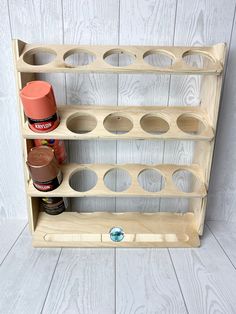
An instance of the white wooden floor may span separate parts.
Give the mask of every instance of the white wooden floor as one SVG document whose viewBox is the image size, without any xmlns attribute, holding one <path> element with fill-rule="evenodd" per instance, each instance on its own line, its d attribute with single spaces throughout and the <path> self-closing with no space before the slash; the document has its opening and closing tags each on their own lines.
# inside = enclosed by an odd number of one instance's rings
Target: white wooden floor
<svg viewBox="0 0 236 314">
<path fill-rule="evenodd" d="M 226 223 L 214 221 L 207 222 L 201 248 L 197 249 L 64 249 L 32 249 L 31 244 L 31 238 L 25 221 L 19 220 L 5 220 L 0 222 L 0 313 L 28 314 L 45 313 L 49 314 L 56 313 L 106 314 L 119 313 L 166 313 L 183 314 L 222 313 L 227 314 L 236 313 L 236 223 Z"/>
</svg>

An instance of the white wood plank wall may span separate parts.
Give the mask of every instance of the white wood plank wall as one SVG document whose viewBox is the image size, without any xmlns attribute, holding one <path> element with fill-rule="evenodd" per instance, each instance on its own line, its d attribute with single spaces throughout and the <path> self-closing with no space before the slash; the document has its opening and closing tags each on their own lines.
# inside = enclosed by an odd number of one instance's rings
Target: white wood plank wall
<svg viewBox="0 0 236 314">
<path fill-rule="evenodd" d="M 11 45 L 11 38 L 18 38 L 27 42 L 38 43 L 102 44 L 199 45 L 227 42 L 229 49 L 229 55 L 221 107 L 212 175 L 207 216 L 210 220 L 219 220 L 236 221 L 236 213 L 234 207 L 236 203 L 236 177 L 235 164 L 236 154 L 235 135 L 236 116 L 234 112 L 236 104 L 235 88 L 236 80 L 236 63 L 234 55 L 236 49 L 235 0 L 222 1 L 218 0 L 139 0 L 106 0 L 102 1 L 88 0 L 45 0 L 1 0 L 0 5 L 0 106 L 1 110 L 0 119 L 0 218 L 24 218 L 26 214 L 21 151 Z M 58 103 L 66 104 L 129 105 L 133 104 L 140 105 L 197 105 L 199 101 L 199 92 L 200 78 L 195 76 L 179 77 L 148 75 L 104 75 L 48 74 L 41 77 L 53 83 Z M 134 141 L 130 142 L 122 141 L 68 142 L 69 161 L 82 163 L 102 162 L 117 163 L 129 162 L 152 163 L 170 162 L 179 163 L 191 163 L 191 152 L 194 144 L 190 142 Z M 188 204 L 180 200 L 138 199 L 88 199 L 82 200 L 75 200 L 71 202 L 72 209 L 84 211 L 125 211 L 129 210 L 150 211 L 167 211 L 186 210 Z M 114 178 L 115 184 L 119 184 L 118 179 Z M 118 58 L 113 61 L 119 62 Z M 112 249 L 109 254 L 113 254 Z"/>
</svg>

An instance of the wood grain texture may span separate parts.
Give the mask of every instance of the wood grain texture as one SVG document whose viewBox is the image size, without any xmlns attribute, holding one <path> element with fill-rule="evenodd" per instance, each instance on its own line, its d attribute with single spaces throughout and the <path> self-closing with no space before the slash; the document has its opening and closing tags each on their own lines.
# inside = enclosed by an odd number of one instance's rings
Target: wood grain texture
<svg viewBox="0 0 236 314">
<path fill-rule="evenodd" d="M 65 43 L 76 44 L 118 44 L 118 30 L 119 2 L 115 0 L 95 1 L 72 0 L 68 2 L 63 2 L 64 36 Z M 81 75 L 75 74 L 66 74 L 66 80 L 67 102 L 70 104 L 86 104 L 90 105 L 97 104 L 117 104 L 117 76 L 111 74 L 107 75 L 101 74 L 85 74 Z M 116 162 L 116 142 L 92 141 L 78 142 L 69 142 L 69 150 L 70 162 L 87 163 L 101 163 L 105 162 L 112 163 Z M 89 211 L 115 211 L 115 199 L 86 199 L 72 200 L 71 204 L 72 210 Z M 85 181 L 85 185 L 90 183 Z"/>
<path fill-rule="evenodd" d="M 36 133 L 31 130 L 26 122 L 23 128 L 23 138 L 40 138 L 51 137 L 59 139 L 81 140 L 92 139 L 143 139 L 147 140 L 154 139 L 158 140 L 167 139 L 179 139 L 211 141 L 214 137 L 214 133 L 209 120 L 208 116 L 205 111 L 198 108 L 174 107 L 150 106 L 79 106 L 80 110 L 78 110 L 78 106 L 62 106 L 57 108 L 60 116 L 60 123 L 58 127 L 49 133 Z M 202 131 L 198 126 L 196 118 L 199 118 L 203 124 Z M 186 116 L 188 118 L 181 118 Z"/>
<path fill-rule="evenodd" d="M 205 183 L 203 179 L 203 173 L 200 167 L 196 163 L 189 166 L 184 165 L 184 166 L 168 164 L 151 165 L 137 164 L 120 164 L 118 168 L 116 164 L 83 164 L 71 163 L 67 164 L 61 165 L 61 169 L 63 177 L 62 183 L 55 189 L 51 191 L 40 191 L 33 186 L 33 181 L 30 180 L 27 191 L 28 195 L 35 197 L 88 197 L 92 196 L 101 197 L 105 196 L 110 197 L 114 196 L 121 197 L 127 197 L 132 196 L 137 197 L 141 196 L 175 198 L 179 197 L 186 198 L 201 198 L 206 196 L 207 192 L 206 193 Z M 196 182 L 194 189 L 188 190 L 182 189 L 182 186 L 176 185 L 175 181 L 176 173 L 187 171 L 193 175 Z M 149 186 L 145 185 L 144 188 L 140 184 L 140 174 L 145 172 L 151 172 L 151 177 L 156 172 L 161 175 L 158 179 L 155 185 L 159 185 L 159 180 L 163 180 L 164 184 L 163 189 L 150 189 L 154 186 Z M 120 189 L 116 189 L 113 185 L 108 184 L 106 177 L 113 171 L 116 176 L 119 169 L 121 173 L 125 173 L 126 181 L 118 180 L 120 185 Z M 94 184 L 84 189 L 84 181 L 89 177 Z"/>
<path fill-rule="evenodd" d="M 230 49 L 229 52 L 228 61 L 222 98 L 222 103 L 219 116 L 218 127 L 212 173 L 209 190 L 208 204 L 207 219 L 211 220 L 220 220 L 236 222 L 235 200 L 236 172 L 235 164 L 236 152 L 235 148 L 236 146 L 235 138 L 236 126 L 236 118 L 234 114 L 236 101 L 235 87 L 236 75 L 236 62 L 235 58 L 236 44 L 235 40 L 236 34 L 236 19 L 234 22 Z"/>
<path fill-rule="evenodd" d="M 0 250 L 0 266 L 11 249 L 17 239 L 25 227 L 27 222 L 25 221 L 27 220 L 22 220 L 10 219 L 12 220 L 6 219 L 1 219 L 0 222 L 0 237 L 1 241 Z"/>
<path fill-rule="evenodd" d="M 171 45 L 173 40 L 176 3 L 175 0 L 168 1 L 168 3 L 164 1 L 155 1 L 151 0 L 147 1 L 126 1 L 120 0 L 120 23 L 119 44 L 123 45 L 128 44 L 151 45 Z M 168 99 L 169 75 L 160 76 L 156 75 L 119 75 L 118 100 L 118 105 L 133 105 L 134 103 L 138 105 L 153 105 L 160 104 L 167 105 Z M 117 141 L 117 163 L 122 163 L 126 162 L 135 163 L 162 163 L 162 153 L 164 145 L 163 141 L 152 141 L 148 142 L 139 140 L 126 142 L 122 141 Z M 159 211 L 159 199 L 153 199 L 141 198 L 137 200 L 132 199 L 128 200 L 117 200 L 116 205 L 116 210 L 121 212 L 126 210 L 133 211 L 141 210 L 144 211 Z M 151 177 L 147 179 L 151 183 Z"/>
<path fill-rule="evenodd" d="M 211 231 L 219 243 L 222 247 L 222 248 L 229 258 L 233 264 L 236 269 L 236 252 L 235 248 L 236 238 L 236 222 L 232 222 L 212 221 L 208 221 L 207 224 L 208 227 Z"/>
<path fill-rule="evenodd" d="M 201 247 L 197 249 L 192 249 L 188 250 L 184 249 L 170 249 L 170 253 L 183 294 L 187 307 L 189 313 L 200 313 L 204 314 L 215 313 L 225 313 L 234 314 L 236 307 L 236 293 L 235 289 L 236 275 L 235 269 L 227 257 L 224 253 L 214 237 L 207 227 L 205 231 Z"/>
<path fill-rule="evenodd" d="M 81 73 L 94 73 L 143 74 L 143 72 L 157 74 L 181 74 L 185 75 L 190 74 L 207 74 L 218 75 L 222 72 L 223 68 L 217 57 L 214 53 L 214 49 L 207 47 L 188 47 L 144 45 L 143 46 L 135 45 L 68 45 L 35 44 L 27 43 L 17 63 L 17 68 L 19 72 L 39 73 Z M 185 54 L 194 54 L 199 53 L 207 56 L 213 61 L 207 63 L 206 66 L 193 67 L 192 65 L 185 61 Z M 150 59 L 152 55 L 154 59 L 156 55 L 162 55 L 171 56 L 171 62 L 167 62 L 160 65 L 154 64 Z M 36 55 L 41 53 L 49 53 L 48 60 L 38 60 Z M 119 65 L 114 64 L 114 57 L 119 54 Z M 32 64 L 32 55 L 36 56 L 36 63 Z M 129 60 L 122 61 L 126 58 Z M 77 53 L 81 56 L 76 56 Z M 80 55 L 85 53 L 85 56 Z"/>
<path fill-rule="evenodd" d="M 116 266 L 117 271 L 116 276 L 116 307 L 117 313 L 127 314 L 132 313 L 187 313 L 175 275 L 167 249 L 161 249 L 157 250 L 153 249 L 135 249 L 131 250 L 123 249 L 117 249 Z"/>
<path fill-rule="evenodd" d="M 24 184 L 23 177 L 23 163 L 21 155 L 21 144 L 18 123 L 18 119 L 15 92 L 13 57 L 11 48 L 11 32 L 8 15 L 7 2 L 6 0 L 0 2 L 1 19 L 0 20 L 0 35 L 2 43 L 0 49 L 0 86 L 1 84 L 0 101 L 1 112 L 0 119 L 1 128 L 0 145 L 1 164 L 0 169 L 0 217 L 5 218 L 16 217 L 26 217 L 26 205 Z"/>
<path fill-rule="evenodd" d="M 203 45 L 207 43 L 210 44 L 217 42 L 224 42 L 229 43 L 234 13 L 235 1 L 228 1 L 226 5 L 222 7 L 222 2 L 219 0 L 215 1 L 211 0 L 207 1 L 202 0 L 198 1 L 189 1 L 181 0 L 178 1 L 175 30 L 174 46 L 180 44 L 193 45 Z M 177 76 L 172 76 L 170 86 L 169 105 L 171 106 L 180 103 L 183 105 L 187 105 L 194 106 L 200 104 L 200 91 L 201 77 L 193 76 L 187 76 L 183 77 Z M 165 147 L 164 158 L 164 162 L 187 163 L 192 161 L 194 145 L 190 142 L 176 142 L 174 143 L 167 143 Z M 161 210 L 165 210 L 167 207 L 161 204 Z M 176 209 L 180 209 L 178 204 L 175 205 Z M 226 23 L 220 21 L 222 21 L 229 21 Z"/>
<path fill-rule="evenodd" d="M 99 249 L 101 250 L 92 249 L 88 250 L 84 249 L 63 249 L 50 289 L 45 305 L 43 309 L 42 313 L 46 314 L 71 313 L 96 314 L 113 313 L 115 312 L 114 305 L 115 296 L 114 267 L 114 249 Z"/>
<path fill-rule="evenodd" d="M 108 212 L 98 213 L 87 213 L 65 212 L 56 216 L 52 216 L 45 213 L 40 213 L 37 226 L 33 236 L 33 246 L 36 247 L 198 247 L 200 243 L 195 224 L 195 219 L 193 213 L 180 214 L 166 213 L 128 213 L 112 213 Z M 118 226 L 124 230 L 124 239 L 120 242 L 113 242 L 110 237 L 110 229 L 114 226 Z"/>
<path fill-rule="evenodd" d="M 0 268 L 0 292 L 1 296 L 0 301 L 0 313 L 40 313 L 45 299 L 59 255 L 61 249 L 53 249 L 49 250 L 41 249 L 32 249 L 31 238 L 28 229 L 25 230 L 18 240 Z"/>
</svg>

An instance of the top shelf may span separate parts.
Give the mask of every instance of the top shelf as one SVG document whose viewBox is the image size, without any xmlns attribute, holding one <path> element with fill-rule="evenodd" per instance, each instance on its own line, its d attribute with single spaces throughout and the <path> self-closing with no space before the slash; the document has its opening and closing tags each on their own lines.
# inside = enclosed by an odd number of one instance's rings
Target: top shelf
<svg viewBox="0 0 236 314">
<path fill-rule="evenodd" d="M 18 50 L 19 57 L 16 64 L 18 72 L 45 73 L 53 72 L 82 73 L 138 73 L 167 74 L 179 74 L 219 75 L 223 69 L 223 60 L 226 48 L 225 44 L 218 44 L 206 47 L 162 46 L 99 46 L 77 45 L 66 45 L 28 44 L 18 40 L 14 40 L 15 44 Z M 168 61 L 163 64 L 156 64 L 163 54 Z M 200 67 L 190 64 L 190 59 L 200 62 Z M 42 55 L 40 59 L 41 64 L 36 64 L 39 60 L 38 55 Z M 117 54 L 123 57 L 114 59 Z M 127 65 L 128 59 L 132 61 Z M 79 65 L 82 60 L 84 65 Z M 51 58 L 47 57 L 51 54 Z M 78 63 L 75 64 L 76 59 Z M 123 58 L 125 63 L 122 62 Z"/>
</svg>

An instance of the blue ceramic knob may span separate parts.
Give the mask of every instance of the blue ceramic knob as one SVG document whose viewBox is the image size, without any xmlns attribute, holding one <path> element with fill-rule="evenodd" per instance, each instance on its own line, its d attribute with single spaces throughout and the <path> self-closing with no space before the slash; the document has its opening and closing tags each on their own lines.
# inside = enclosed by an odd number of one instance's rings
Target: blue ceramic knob
<svg viewBox="0 0 236 314">
<path fill-rule="evenodd" d="M 124 238 L 124 232 L 122 228 L 118 227 L 114 227 L 110 229 L 110 232 L 109 230 L 111 240 L 115 242 L 121 242 Z"/>
</svg>

